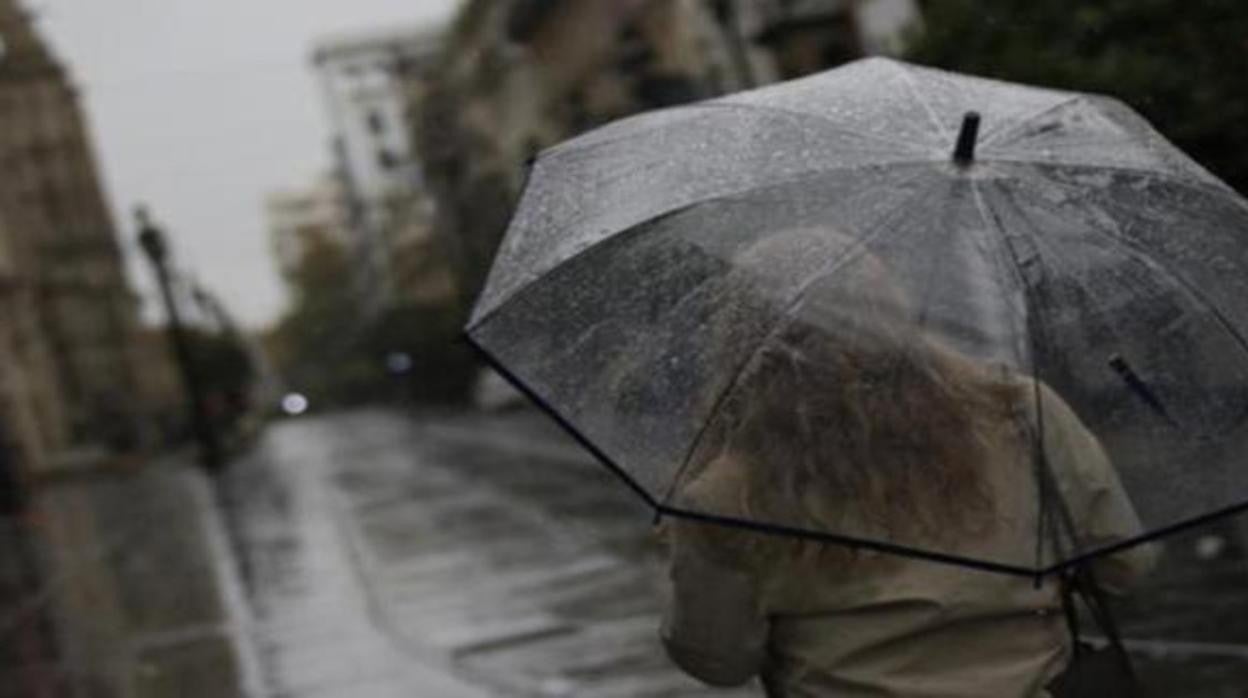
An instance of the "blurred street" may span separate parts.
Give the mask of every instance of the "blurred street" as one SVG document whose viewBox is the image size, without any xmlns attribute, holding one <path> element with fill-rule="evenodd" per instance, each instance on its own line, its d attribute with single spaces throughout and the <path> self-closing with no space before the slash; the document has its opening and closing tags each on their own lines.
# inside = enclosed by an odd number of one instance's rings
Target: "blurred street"
<svg viewBox="0 0 1248 698">
<path fill-rule="evenodd" d="M 720 692 L 704 689 L 680 675 L 664 656 L 656 635 L 663 580 L 659 552 L 649 537 L 649 510 L 542 417 L 529 411 L 408 416 L 379 410 L 285 422 L 271 428 L 257 452 L 234 467 L 226 482 L 246 580 L 252 599 L 263 670 L 273 696 L 408 695 L 417 688 L 439 685 L 438 695 L 613 696 L 757 695 L 756 691 Z M 1236 521 L 1171 540 L 1160 572 L 1121 607 L 1124 629 L 1145 681 L 1166 696 L 1229 698 L 1248 695 L 1248 613 L 1241 594 L 1248 576 Z"/>
<path fill-rule="evenodd" d="M 135 471 L 45 483 L 24 524 L 5 519 L 0 544 L 8 562 L 0 575 L 0 696 L 289 697 L 665 696 L 758 695 L 757 689 L 717 692 L 697 686 L 666 661 L 656 634 L 664 581 L 647 509 L 540 415 L 530 411 L 407 413 L 375 409 L 277 422 L 225 473 L 216 499 L 209 482 L 185 462 L 169 458 Z M 1248 579 L 1242 522 L 1233 520 L 1168 540 L 1163 567 L 1119 609 L 1126 637 L 1151 695 L 1191 698 L 1238 698 L 1248 693 L 1248 612 L 1242 592 Z"/>
<path fill-rule="evenodd" d="M 379 410 L 281 423 L 271 428 L 254 454 L 232 468 L 225 484 L 254 615 L 258 652 L 271 696 L 672 696 L 756 694 L 707 691 L 679 673 L 663 655 L 657 633 L 662 575 L 646 509 L 609 475 L 533 413 L 428 416 L 418 420 Z"/>
<path fill-rule="evenodd" d="M 0 446 L 0 698 L 396 698 L 760 696 L 759 686 L 715 692 L 684 676 L 666 657 L 657 634 L 668 580 L 650 509 L 479 361 L 474 342 L 574 424 L 610 424 L 619 442 L 664 454 L 616 460 L 677 465 L 730 404 L 762 416 L 774 392 L 778 426 L 834 423 L 866 435 L 931 433 L 924 450 L 958 434 L 847 407 L 909 401 L 868 393 L 911 371 L 860 370 L 863 382 L 814 380 L 842 363 L 866 368 L 927 333 L 987 343 L 969 356 L 1018 357 L 1017 371 L 1053 384 L 1103 439 L 1149 531 L 1248 501 L 1248 473 L 1236 443 L 1248 427 L 1247 277 L 1248 91 L 1236 71 L 1248 32 L 1248 3 L 854 0 L 363 0 L 357 3 L 0 0 Z M 1160 568 L 1116 608 L 1148 696 L 1248 698 L 1248 513 L 1167 538 Z M 807 329 L 908 343 L 847 362 L 807 358 L 791 392 L 751 367 Z M 808 427 L 809 444 L 768 432 L 756 463 L 781 462 L 772 445 L 816 446 L 828 432 Z M 907 501 L 875 485 L 835 495 L 864 508 Z M 951 402 L 918 403 L 905 420 L 963 413 Z M 940 469 L 932 478 L 951 511 L 966 505 L 945 484 L 959 480 Z M 879 260 L 883 285 L 848 273 Z M 843 405 L 823 415 L 825 396 L 850 387 Z M 922 493 L 930 479 L 905 468 L 907 487 Z M 844 332 L 842 318 L 861 316 L 870 332 Z M 809 345 L 850 355 L 859 342 Z M 888 313 L 863 298 L 893 295 Z"/>
</svg>

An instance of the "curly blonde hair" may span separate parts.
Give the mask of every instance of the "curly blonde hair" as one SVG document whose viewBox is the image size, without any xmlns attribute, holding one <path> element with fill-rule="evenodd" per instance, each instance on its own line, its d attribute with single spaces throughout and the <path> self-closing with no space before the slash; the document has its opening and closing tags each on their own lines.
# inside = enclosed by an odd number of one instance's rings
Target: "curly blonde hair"
<svg viewBox="0 0 1248 698">
<path fill-rule="evenodd" d="M 864 539 L 947 547 L 989 530 L 996 515 L 984 475 L 1002 426 L 1014 420 L 1026 394 L 1018 381 L 988 370 L 925 337 L 911 317 L 907 302 L 874 258 L 866 258 L 839 281 L 854 289 L 852 308 L 835 310 L 837 317 L 796 318 L 775 333 L 750 360 L 725 395 L 693 453 L 678 486 L 677 503 L 690 510 Z M 773 562 L 776 556 L 848 562 L 859 557 L 848 547 L 693 523 L 680 527 L 728 560 Z"/>
</svg>

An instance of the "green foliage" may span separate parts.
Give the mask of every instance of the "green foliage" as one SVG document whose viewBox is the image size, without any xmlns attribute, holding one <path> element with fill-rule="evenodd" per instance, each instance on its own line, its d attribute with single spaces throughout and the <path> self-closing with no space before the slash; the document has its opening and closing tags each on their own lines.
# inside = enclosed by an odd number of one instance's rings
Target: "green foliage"
<svg viewBox="0 0 1248 698">
<path fill-rule="evenodd" d="M 239 422 L 251 408 L 252 388 L 257 377 L 256 369 L 241 338 L 230 332 L 211 332 L 196 328 L 187 328 L 185 332 L 208 417 L 219 434 L 227 434 L 238 426 Z"/>
<path fill-rule="evenodd" d="M 187 329 L 187 335 L 196 371 L 206 390 L 231 395 L 246 395 L 256 377 L 255 368 L 240 338 L 227 333 L 211 333 L 196 329 Z"/>
<path fill-rule="evenodd" d="M 918 63 L 1009 80 L 1116 96 L 1143 114 L 1169 139 L 1240 192 L 1248 192 L 1248 81 L 1237 71 L 1248 57 L 1248 4 L 1240 0 L 1044 0 L 934 0 L 924 4 L 924 28 L 910 40 L 907 58 Z"/>
<path fill-rule="evenodd" d="M 367 352 L 378 365 L 386 368 L 388 388 L 397 398 L 422 402 L 460 402 L 467 399 L 478 364 L 468 345 L 460 339 L 461 314 L 451 305 L 425 305 L 409 304 L 389 309 L 373 326 L 369 336 Z M 410 369 L 397 371 L 395 366 L 387 366 L 388 360 L 399 355 L 410 361 Z"/>
<path fill-rule="evenodd" d="M 352 292 L 350 264 L 345 250 L 328 240 L 314 240 L 309 244 L 299 267 L 291 279 L 296 301 L 269 338 L 269 350 L 289 388 L 305 394 L 314 406 L 340 406 L 388 401 L 455 402 L 466 400 L 477 363 L 459 340 L 459 313 L 451 306 L 404 305 L 392 307 L 369 319 L 363 314 L 361 300 Z M 411 366 L 397 371 L 392 360 L 399 355 Z"/>
<path fill-rule="evenodd" d="M 269 349 L 279 372 L 291 389 L 304 393 L 316 405 L 350 402 L 361 393 L 366 394 L 371 375 L 368 369 L 356 356 L 355 335 L 359 330 L 358 302 L 350 288 L 351 271 L 346 251 L 328 238 L 308 239 L 300 264 L 289 280 L 294 293 L 292 308 L 280 321 L 269 339 Z"/>
</svg>

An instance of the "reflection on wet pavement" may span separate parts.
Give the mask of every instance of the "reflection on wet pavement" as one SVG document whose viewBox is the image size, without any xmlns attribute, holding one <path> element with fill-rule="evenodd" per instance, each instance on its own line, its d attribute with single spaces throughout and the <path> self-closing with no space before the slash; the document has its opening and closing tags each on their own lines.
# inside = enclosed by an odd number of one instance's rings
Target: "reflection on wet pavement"
<svg viewBox="0 0 1248 698">
<path fill-rule="evenodd" d="M 486 694 L 461 687 L 444 672 L 435 671 L 403 654 L 378 628 L 356 565 L 344 540 L 342 501 L 333 485 L 333 462 L 325 456 L 332 451 L 331 434 L 311 422 L 286 425 L 265 439 L 264 447 L 234 469 L 226 484 L 245 578 L 251 597 L 255 639 L 273 696 L 335 696 L 392 697 L 417 695 L 478 696 Z"/>
<path fill-rule="evenodd" d="M 712 691 L 681 675 L 664 657 L 656 636 L 660 585 L 659 558 L 649 538 L 650 514 L 622 487 L 530 415 L 429 418 L 417 421 L 378 412 L 284 423 L 273 429 L 256 455 L 236 469 L 228 484 L 265 665 L 276 693 L 289 696 L 434 695 L 631 696 L 756 695 L 756 691 Z"/>
<path fill-rule="evenodd" d="M 1165 539 L 1161 564 L 1155 574 L 1115 606 L 1122 623 L 1122 631 L 1143 683 L 1152 691 L 1149 695 L 1191 698 L 1242 698 L 1248 695 L 1248 575 L 1248 519 L 1239 515 Z M 1209 549 L 1213 538 L 1219 541 L 1216 551 Z"/>
<path fill-rule="evenodd" d="M 649 536 L 651 513 L 612 477 L 539 417 L 528 412 L 409 417 L 375 411 L 281 423 L 272 428 L 257 453 L 234 469 L 226 483 L 267 678 L 275 696 L 640 696 L 759 695 L 758 689 L 712 691 L 681 675 L 664 657 L 655 633 L 663 584 L 659 554 Z M 1248 695 L 1248 604 L 1243 522 L 1233 520 L 1168 542 L 1163 568 L 1135 595 L 1120 604 L 1125 634 L 1145 681 L 1169 697 L 1222 698 Z"/>
</svg>

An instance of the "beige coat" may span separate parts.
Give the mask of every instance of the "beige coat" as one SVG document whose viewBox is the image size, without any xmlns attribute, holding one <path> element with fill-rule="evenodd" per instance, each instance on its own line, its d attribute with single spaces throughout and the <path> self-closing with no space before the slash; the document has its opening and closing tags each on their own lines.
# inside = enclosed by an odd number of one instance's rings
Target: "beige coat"
<svg viewBox="0 0 1248 698">
<path fill-rule="evenodd" d="M 852 576 L 795 562 L 788 569 L 749 570 L 747 565 L 727 564 L 699 548 L 701 538 L 688 535 L 688 523 L 673 527 L 671 568 L 672 592 L 661 634 L 670 657 L 687 672 L 713 685 L 738 685 L 759 674 L 770 696 L 860 698 L 1003 698 L 1044 696 L 1044 686 L 1066 665 L 1070 642 L 1057 586 L 1051 579 L 1037 589 L 1034 580 L 909 559 L 889 559 L 887 564 L 857 563 Z M 1048 389 L 1043 395 L 1046 453 L 1077 523 L 1094 545 L 1136 535 L 1141 525 L 1100 445 L 1064 402 Z M 998 560 L 1020 558 L 1035 547 L 1036 535 L 1033 474 L 1031 460 L 1016 456 L 1017 462 L 994 463 L 992 487 L 1015 516 L 1003 516 L 991 534 L 962 544 L 958 554 Z M 1104 587 L 1119 592 L 1153 565 L 1156 549 L 1139 546 L 1097 562 L 1096 570 Z"/>
</svg>

